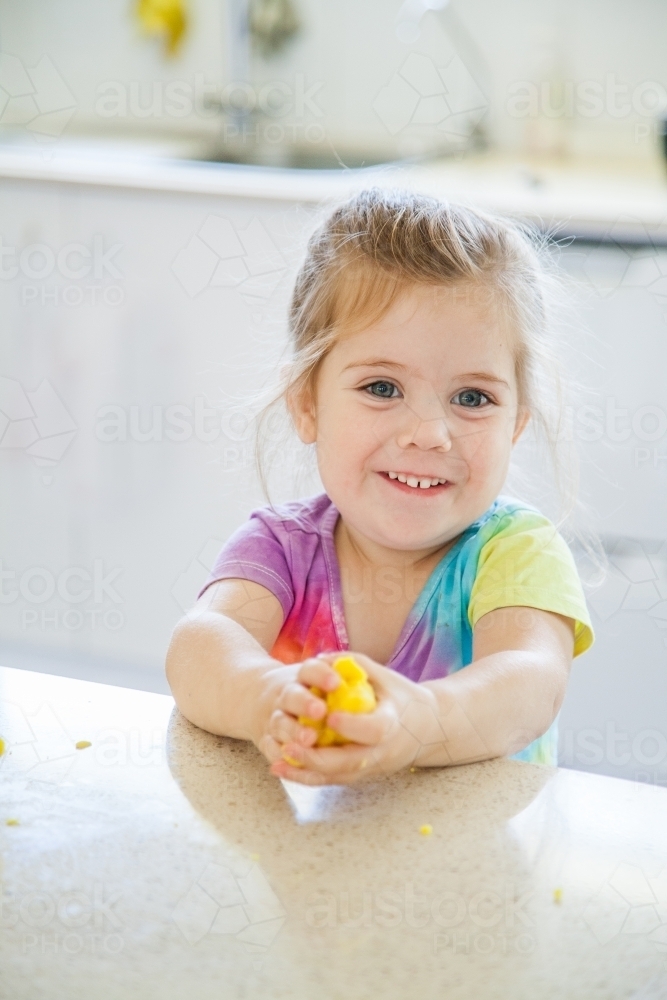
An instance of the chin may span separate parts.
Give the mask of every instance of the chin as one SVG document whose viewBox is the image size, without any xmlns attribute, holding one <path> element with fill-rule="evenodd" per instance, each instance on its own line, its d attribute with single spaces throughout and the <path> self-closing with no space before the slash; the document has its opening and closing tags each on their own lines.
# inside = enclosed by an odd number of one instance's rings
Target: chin
<svg viewBox="0 0 667 1000">
<path fill-rule="evenodd" d="M 368 526 L 367 536 L 385 548 L 402 551 L 419 551 L 443 544 L 460 532 L 457 530 L 448 530 L 448 526 L 443 526 L 442 523 L 429 526 L 412 524 L 384 524 L 376 522 Z"/>
</svg>

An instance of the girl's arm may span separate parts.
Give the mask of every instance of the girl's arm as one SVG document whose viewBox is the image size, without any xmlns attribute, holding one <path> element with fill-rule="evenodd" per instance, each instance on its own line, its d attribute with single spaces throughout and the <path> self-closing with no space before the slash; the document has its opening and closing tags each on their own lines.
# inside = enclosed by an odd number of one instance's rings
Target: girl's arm
<svg viewBox="0 0 667 1000">
<path fill-rule="evenodd" d="M 342 747 L 320 748 L 302 746 L 293 738 L 283 739 L 283 753 L 300 764 L 299 768 L 284 759 L 273 759 L 272 772 L 281 777 L 309 784 L 346 784 L 394 772 L 408 765 L 440 766 L 466 763 L 516 753 L 545 732 L 552 722 L 564 698 L 574 647 L 574 622 L 563 616 L 526 607 L 511 607 L 490 612 L 479 620 L 474 632 L 474 662 L 444 678 L 417 684 L 360 654 L 354 654 L 367 671 L 378 695 L 378 709 L 368 714 L 330 713 L 327 724 L 353 742 Z"/>
<path fill-rule="evenodd" d="M 179 709 L 194 724 L 215 734 L 255 740 L 258 733 L 258 715 L 261 709 L 262 678 L 283 665 L 268 655 L 282 627 L 283 613 L 280 602 L 270 591 L 258 584 L 240 579 L 228 579 L 211 585 L 193 608 L 178 624 L 173 633 L 166 660 L 166 675 Z"/>
<path fill-rule="evenodd" d="M 509 607 L 495 610 L 482 617 L 475 626 L 473 663 L 441 680 L 425 682 L 435 700 L 437 715 L 445 740 L 424 748 L 415 763 L 428 766 L 460 763 L 515 753 L 544 733 L 552 723 L 563 701 L 572 661 L 574 644 L 574 621 L 561 615 L 526 607 Z"/>
</svg>

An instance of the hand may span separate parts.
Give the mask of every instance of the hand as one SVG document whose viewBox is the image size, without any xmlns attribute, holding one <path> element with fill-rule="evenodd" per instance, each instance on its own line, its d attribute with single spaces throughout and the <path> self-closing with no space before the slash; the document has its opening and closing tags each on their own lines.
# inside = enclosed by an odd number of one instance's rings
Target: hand
<svg viewBox="0 0 667 1000">
<path fill-rule="evenodd" d="M 323 719 L 327 712 L 326 702 L 312 693 L 310 687 L 317 687 L 326 692 L 334 690 L 340 682 L 340 678 L 325 659 L 313 658 L 296 664 L 277 667 L 260 675 L 259 709 L 253 742 L 271 763 L 283 758 L 285 744 L 297 743 L 301 746 L 312 747 L 318 735 L 313 727 L 301 725 L 298 721 L 299 715 L 315 719 Z"/>
<path fill-rule="evenodd" d="M 378 706 L 372 713 L 356 714 L 338 711 L 328 714 L 327 725 L 354 742 L 341 746 L 315 748 L 316 733 L 308 727 L 300 726 L 294 716 L 304 714 L 314 718 L 323 718 L 326 713 L 324 702 L 310 694 L 310 700 L 319 703 L 317 715 L 311 702 L 304 711 L 302 707 L 309 696 L 292 691 L 289 707 L 275 718 L 271 731 L 272 742 L 266 755 L 273 760 L 270 770 L 276 776 L 309 785 L 352 784 L 396 772 L 417 761 L 423 751 L 444 740 L 438 717 L 436 700 L 430 690 L 379 664 L 362 654 L 351 653 L 366 671 L 375 690 Z M 340 654 L 322 654 L 317 660 L 303 664 L 297 674 L 297 685 L 313 683 L 325 691 L 334 690 L 339 679 L 331 664 Z M 285 760 L 286 756 L 302 765 L 298 766 Z M 317 664 L 317 680 L 311 681 L 316 671 Z"/>
</svg>

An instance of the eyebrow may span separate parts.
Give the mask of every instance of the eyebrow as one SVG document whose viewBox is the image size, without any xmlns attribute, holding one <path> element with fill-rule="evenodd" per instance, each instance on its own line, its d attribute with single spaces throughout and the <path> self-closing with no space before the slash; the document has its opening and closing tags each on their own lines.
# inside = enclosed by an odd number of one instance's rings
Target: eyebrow
<svg viewBox="0 0 667 1000">
<path fill-rule="evenodd" d="M 490 373 L 484 372 L 472 372 L 458 376 L 463 380 L 475 380 L 479 379 L 485 381 L 497 384 L 503 385 L 509 389 L 510 387 L 509 383 L 504 379 Z"/>
<path fill-rule="evenodd" d="M 346 366 L 343 370 L 345 371 L 355 368 L 390 368 L 402 371 L 411 371 L 408 367 L 400 363 L 387 360 L 370 359 L 364 361 L 354 362 Z M 487 372 L 468 372 L 457 377 L 461 380 L 481 380 L 492 383 L 502 385 L 509 389 L 509 383 L 504 379 Z"/>
</svg>

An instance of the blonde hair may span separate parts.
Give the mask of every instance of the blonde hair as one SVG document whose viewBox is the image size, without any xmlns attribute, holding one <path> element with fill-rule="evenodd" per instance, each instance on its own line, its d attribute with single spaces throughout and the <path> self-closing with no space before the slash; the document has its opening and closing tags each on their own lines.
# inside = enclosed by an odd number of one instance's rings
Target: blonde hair
<svg viewBox="0 0 667 1000">
<path fill-rule="evenodd" d="M 295 282 L 288 318 L 292 355 L 284 370 L 282 384 L 274 402 L 293 393 L 313 392 L 320 365 L 341 334 L 366 325 L 381 317 L 401 291 L 412 285 L 455 286 L 465 285 L 492 293 L 494 303 L 503 307 L 514 335 L 514 355 L 519 407 L 525 407 L 547 443 L 559 489 L 573 497 L 572 484 L 563 491 L 564 471 L 558 445 L 561 436 L 562 406 L 558 367 L 548 343 L 549 308 L 555 273 L 548 251 L 548 239 L 519 223 L 413 192 L 373 188 L 361 192 L 334 210 L 312 235 Z M 267 493 L 261 450 L 261 425 L 257 453 L 261 481 Z"/>
</svg>

